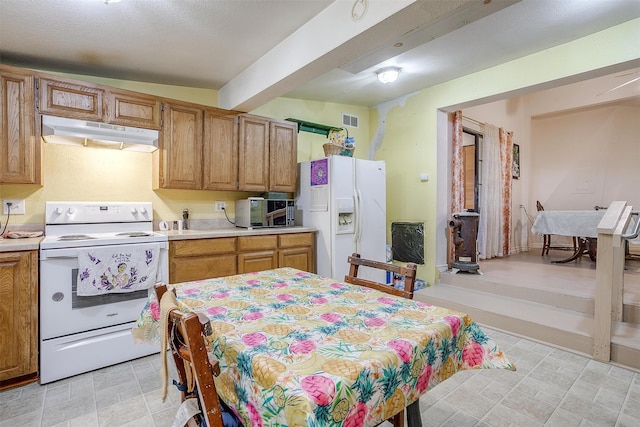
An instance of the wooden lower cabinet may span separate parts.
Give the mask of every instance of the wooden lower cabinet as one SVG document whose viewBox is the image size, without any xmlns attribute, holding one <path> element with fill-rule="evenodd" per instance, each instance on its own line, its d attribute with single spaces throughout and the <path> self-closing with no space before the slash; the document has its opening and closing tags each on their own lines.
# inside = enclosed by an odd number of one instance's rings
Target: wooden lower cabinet
<svg viewBox="0 0 640 427">
<path fill-rule="evenodd" d="M 197 280 L 265 270 L 281 267 L 291 267 L 310 272 L 315 272 L 315 235 L 311 232 L 267 235 L 199 239 L 187 240 L 171 240 L 169 248 L 169 282 L 174 283 Z"/>
<path fill-rule="evenodd" d="M 38 373 L 38 256 L 37 251 L 21 251 L 17 252 L 6 252 L 0 253 L 0 310 L 0 364 L 0 390 L 10 386 L 19 385 L 36 380 Z"/>
<path fill-rule="evenodd" d="M 238 272 L 239 274 L 272 269 L 277 267 L 277 253 L 275 249 L 271 251 L 267 251 L 244 253 L 238 254 Z"/>
<path fill-rule="evenodd" d="M 277 247 L 278 243 L 278 236 L 274 235 L 266 235 L 264 236 L 254 236 L 238 237 L 238 274 L 246 273 L 272 269 L 278 267 Z"/>
<path fill-rule="evenodd" d="M 315 237 L 314 233 L 301 233 L 297 234 L 293 234 L 279 235 L 279 250 L 278 267 L 290 267 L 309 272 L 315 272 L 315 266 L 314 247 Z"/>
</svg>

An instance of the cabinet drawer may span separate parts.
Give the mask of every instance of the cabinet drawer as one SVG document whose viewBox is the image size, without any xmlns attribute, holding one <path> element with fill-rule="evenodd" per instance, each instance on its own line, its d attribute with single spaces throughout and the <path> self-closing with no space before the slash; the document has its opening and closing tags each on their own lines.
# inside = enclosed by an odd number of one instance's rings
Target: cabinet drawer
<svg viewBox="0 0 640 427">
<path fill-rule="evenodd" d="M 204 239 L 188 240 L 170 241 L 170 248 L 171 256 L 181 257 L 182 256 L 192 256 L 225 253 L 233 253 L 236 249 L 236 237 L 231 237 L 227 238 L 220 238 Z"/>
<path fill-rule="evenodd" d="M 313 233 L 301 233 L 297 234 L 284 234 L 278 236 L 279 240 L 279 247 L 282 248 L 296 247 L 307 246 L 312 246 L 314 242 L 314 237 Z"/>
<path fill-rule="evenodd" d="M 267 236 L 256 236 L 238 237 L 238 251 L 250 251 L 272 249 L 277 249 L 277 235 L 269 235 Z"/>
<path fill-rule="evenodd" d="M 170 267 L 170 283 L 175 283 L 227 276 L 237 274 L 237 258 L 235 254 L 225 254 L 216 256 L 201 256 L 178 258 L 173 258 Z"/>
</svg>

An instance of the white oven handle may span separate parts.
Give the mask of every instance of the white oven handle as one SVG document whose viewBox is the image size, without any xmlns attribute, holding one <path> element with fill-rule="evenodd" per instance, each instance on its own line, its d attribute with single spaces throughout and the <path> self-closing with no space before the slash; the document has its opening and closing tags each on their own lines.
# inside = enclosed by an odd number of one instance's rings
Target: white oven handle
<svg viewBox="0 0 640 427">
<path fill-rule="evenodd" d="M 40 251 L 40 260 L 43 260 L 55 258 L 78 258 L 78 248 L 63 248 L 61 249 L 46 249 Z M 166 250 L 168 247 L 168 242 L 158 242 L 161 250 Z"/>
<path fill-rule="evenodd" d="M 40 253 L 40 260 L 44 260 L 54 258 L 77 258 L 78 252 L 76 248 L 69 248 L 65 249 L 58 249 L 42 250 Z"/>
</svg>

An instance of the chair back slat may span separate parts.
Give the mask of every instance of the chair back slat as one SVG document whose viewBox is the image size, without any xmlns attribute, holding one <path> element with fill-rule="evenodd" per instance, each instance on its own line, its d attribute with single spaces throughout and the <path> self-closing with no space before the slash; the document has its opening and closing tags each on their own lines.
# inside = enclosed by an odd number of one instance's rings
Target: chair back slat
<svg viewBox="0 0 640 427">
<path fill-rule="evenodd" d="M 345 282 L 368 287 L 397 296 L 413 299 L 414 290 L 417 268 L 416 263 L 409 263 L 405 266 L 403 266 L 371 260 L 361 258 L 360 254 L 355 253 L 347 259 L 350 264 L 349 274 L 345 276 Z M 360 267 L 364 267 L 381 270 L 400 275 L 405 277 L 403 290 L 396 288 L 391 284 L 385 284 L 372 281 L 358 277 Z"/>
</svg>

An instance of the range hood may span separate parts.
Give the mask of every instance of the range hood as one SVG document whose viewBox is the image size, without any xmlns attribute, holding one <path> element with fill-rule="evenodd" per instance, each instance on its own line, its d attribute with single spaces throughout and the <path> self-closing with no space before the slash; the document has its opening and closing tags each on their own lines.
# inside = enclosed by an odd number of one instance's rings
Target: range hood
<svg viewBox="0 0 640 427">
<path fill-rule="evenodd" d="M 144 129 L 89 121 L 51 116 L 42 116 L 42 137 L 46 143 L 51 143 L 73 145 L 81 145 L 87 147 L 97 147 L 131 151 L 154 152 L 157 148 L 159 134 L 157 130 Z"/>
</svg>

